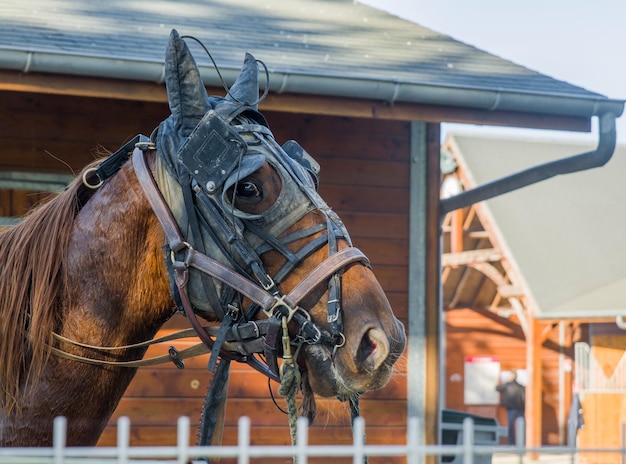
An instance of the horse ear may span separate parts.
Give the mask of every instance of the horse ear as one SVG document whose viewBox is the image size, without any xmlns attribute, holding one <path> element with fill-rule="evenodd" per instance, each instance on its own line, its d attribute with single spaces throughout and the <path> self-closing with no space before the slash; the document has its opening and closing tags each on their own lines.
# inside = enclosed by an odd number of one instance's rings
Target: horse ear
<svg viewBox="0 0 626 464">
<path fill-rule="evenodd" d="M 208 101 L 208 96 L 195 61 L 185 42 L 174 28 L 170 35 L 165 57 L 165 80 L 170 110 L 176 120 L 184 135 L 188 135 L 210 108 Z"/>
<path fill-rule="evenodd" d="M 233 102 L 241 103 L 258 111 L 259 88 L 258 81 L 258 66 L 257 61 L 253 55 L 246 53 L 242 69 L 235 82 L 229 91 L 226 100 Z"/>
</svg>

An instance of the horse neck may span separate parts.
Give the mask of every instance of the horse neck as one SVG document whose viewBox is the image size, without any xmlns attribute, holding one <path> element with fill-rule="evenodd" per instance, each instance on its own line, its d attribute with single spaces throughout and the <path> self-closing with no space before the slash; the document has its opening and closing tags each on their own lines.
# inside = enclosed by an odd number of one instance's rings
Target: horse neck
<svg viewBox="0 0 626 464">
<path fill-rule="evenodd" d="M 57 329 L 60 334 L 75 341 L 100 346 L 120 346 L 150 339 L 172 313 L 173 303 L 169 294 L 169 286 L 162 248 L 164 239 L 161 229 L 137 183 L 131 164 L 127 163 L 116 175 L 108 180 L 89 200 L 77 214 L 69 240 L 63 268 L 63 289 L 57 298 L 59 311 Z M 104 368 L 60 358 L 51 354 L 38 381 L 25 385 L 22 405 L 16 414 L 0 416 L 0 446 L 42 446 L 50 443 L 53 417 L 62 415 L 68 419 L 68 443 L 72 445 L 92 445 L 96 443 L 136 371 L 129 368 Z M 60 348 L 86 357 L 123 360 L 141 358 L 145 350 L 133 350 L 109 356 L 98 351 L 84 350 L 61 342 Z"/>
<path fill-rule="evenodd" d="M 90 199 L 77 216 L 69 244 L 66 265 L 67 315 L 63 333 L 76 338 L 87 338 L 92 341 L 96 338 L 101 342 L 116 345 L 133 343 L 152 337 L 172 313 L 173 304 L 170 296 L 168 279 L 164 261 L 163 245 L 165 240 L 159 224 L 136 179 L 131 163 L 127 164 Z M 81 326 L 69 322 L 73 320 L 81 320 Z"/>
</svg>

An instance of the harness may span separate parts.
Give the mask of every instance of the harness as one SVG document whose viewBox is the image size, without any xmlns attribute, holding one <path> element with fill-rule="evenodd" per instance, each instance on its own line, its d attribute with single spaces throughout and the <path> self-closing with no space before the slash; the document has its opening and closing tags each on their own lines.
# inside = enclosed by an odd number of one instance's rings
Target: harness
<svg viewBox="0 0 626 464">
<path fill-rule="evenodd" d="M 341 310 L 341 275 L 346 268 L 354 264 L 370 265 L 362 251 L 352 246 L 338 250 L 338 239 L 344 239 L 351 245 L 347 231 L 335 214 L 316 193 L 317 179 L 316 162 L 293 140 L 280 148 L 267 127 L 237 113 L 238 123 L 232 124 L 217 112 L 210 110 L 176 155 L 182 166 L 177 175 L 184 199 L 187 235 L 183 234 L 179 223 L 146 162 L 146 153 L 156 149 L 155 143 L 143 135 L 137 136 L 93 170 L 85 172 L 82 183 L 95 190 L 131 157 L 138 180 L 166 236 L 166 259 L 173 297 L 180 310 L 185 314 L 201 344 L 179 352 L 171 346 L 167 357 L 123 362 L 101 361 L 69 354 L 53 347 L 55 354 L 83 362 L 133 367 L 171 360 L 181 369 L 183 358 L 210 352 L 209 371 L 215 371 L 220 357 L 223 371 L 228 375 L 228 362 L 233 361 L 246 363 L 272 380 L 283 383 L 280 392 L 288 395 L 288 404 L 295 427 L 295 394 L 300 382 L 296 360 L 299 351 L 304 344 L 326 344 L 333 354 L 345 343 Z M 278 237 L 272 228 L 263 227 L 262 217 L 236 212 L 225 206 L 225 186 L 234 185 L 253 168 L 257 167 L 264 152 L 273 153 L 272 166 L 288 177 L 282 184 L 294 186 L 309 199 L 304 212 L 316 209 L 326 216 L 326 222 Z M 314 290 L 328 281 L 327 319 L 328 328 L 320 327 L 299 304 Z M 313 253 L 328 245 L 328 257 L 286 294 L 278 287 L 295 268 Z M 220 327 L 204 328 L 198 319 L 196 301 L 201 298 L 207 301 L 220 321 Z M 285 264 L 272 277 L 265 271 L 260 256 L 270 250 L 279 251 L 285 258 Z M 191 244 L 203 242 L 203 234 L 222 250 L 218 260 Z M 218 152 L 217 160 L 211 165 L 203 165 L 198 152 Z M 287 214 L 290 223 L 281 225 L 278 230 L 285 230 L 302 216 L 303 211 L 295 210 Z M 169 338 L 139 343 L 135 347 L 190 335 L 190 331 L 184 331 Z M 311 237 L 298 251 L 290 251 L 289 244 Z M 252 166 L 246 166 L 245 151 L 252 151 Z M 222 385 L 219 380 L 212 384 L 209 396 L 221 394 L 213 385 Z M 99 350 L 104 348 L 85 346 L 56 335 L 61 341 Z M 259 310 L 266 314 L 266 319 L 256 320 Z M 203 289 L 200 296 L 190 294 L 199 288 Z M 358 416 L 358 403 L 351 410 Z M 290 334 L 289 327 L 295 328 L 295 336 Z M 247 308 L 243 307 L 244 298 L 249 301 Z M 202 434 L 211 437 L 213 429 Z M 279 368 L 278 360 L 281 356 L 284 360 Z M 293 427 L 291 440 L 296 440 Z"/>
</svg>

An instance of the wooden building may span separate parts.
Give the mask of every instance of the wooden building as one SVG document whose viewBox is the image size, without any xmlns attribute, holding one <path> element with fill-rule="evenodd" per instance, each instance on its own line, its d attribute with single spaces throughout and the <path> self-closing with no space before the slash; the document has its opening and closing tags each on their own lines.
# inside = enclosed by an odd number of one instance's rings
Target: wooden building
<svg viewBox="0 0 626 464">
<path fill-rule="evenodd" d="M 367 254 L 398 315 L 406 323 L 410 346 L 393 382 L 383 390 L 365 395 L 362 406 L 370 443 L 403 443 L 407 416 L 419 416 L 425 421 L 424 442 L 436 443 L 440 406 L 440 307 L 439 188 L 440 122 L 457 122 L 581 131 L 590 131 L 592 117 L 604 120 L 600 143 L 610 153 L 615 118 L 622 113 L 623 103 L 527 69 L 417 25 L 349 0 L 333 1 L 311 0 L 254 2 L 247 0 L 84 2 L 76 0 L 7 0 L 0 19 L 0 170 L 7 172 L 69 174 L 91 160 L 100 149 L 113 150 L 139 132 L 148 134 L 168 113 L 163 82 L 163 52 L 171 27 L 205 42 L 228 83 L 238 71 L 246 51 L 268 65 L 270 93 L 261 106 L 278 140 L 295 139 L 319 160 L 322 170 L 320 194 L 342 216 L 357 246 Z M 134 444 L 173 444 L 176 418 L 184 414 L 197 421 L 203 395 L 206 359 L 195 359 L 182 372 L 171 366 L 140 370 L 115 414 L 131 416 Z M 236 442 L 236 419 L 242 415 L 252 416 L 254 444 L 288 442 L 287 421 L 271 401 L 265 378 L 236 365 L 231 379 L 224 443 Z M 336 401 L 325 401 L 310 442 L 349 442 L 348 410 Z M 40 198 L 5 182 L 0 197 L 0 216 L 17 216 Z M 220 81 L 201 49 L 191 45 L 210 93 L 223 95 Z M 114 420 L 100 442 L 107 445 L 115 441 Z M 184 321 L 175 319 L 164 330 L 176 328 Z M 531 445 L 539 438 L 530 434 Z"/>
<path fill-rule="evenodd" d="M 618 146 L 613 157 L 605 167 L 563 176 L 452 212 L 444 220 L 443 281 L 443 305 L 446 335 L 446 404 L 451 407 L 500 418 L 506 424 L 505 411 L 496 402 L 481 402 L 469 397 L 467 390 L 472 388 L 472 367 L 467 358 L 490 359 L 500 371 L 516 370 L 524 374 L 534 361 L 536 372 L 526 386 L 540 402 L 540 416 L 533 416 L 540 426 L 541 442 L 547 444 L 567 444 L 572 394 L 580 394 L 585 426 L 579 433 L 580 447 L 618 447 L 624 420 L 622 403 L 625 399 L 626 379 L 622 359 L 626 358 L 626 335 L 623 317 L 626 312 L 626 275 L 622 263 L 622 212 L 626 191 L 622 178 L 626 168 L 626 147 Z M 482 137 L 466 134 L 449 134 L 442 148 L 444 169 L 443 193 L 451 184 L 466 190 L 502 175 L 592 149 L 591 143 L 541 139 L 516 139 L 509 137 Z M 484 376 L 490 366 L 475 371 L 482 373 L 483 389 L 494 391 L 496 377 L 487 382 Z"/>
</svg>

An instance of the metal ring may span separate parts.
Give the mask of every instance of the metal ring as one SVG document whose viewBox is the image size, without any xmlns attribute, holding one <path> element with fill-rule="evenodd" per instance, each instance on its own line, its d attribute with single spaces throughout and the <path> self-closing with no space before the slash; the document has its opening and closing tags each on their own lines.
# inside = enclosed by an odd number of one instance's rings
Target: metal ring
<svg viewBox="0 0 626 464">
<path fill-rule="evenodd" d="M 93 167 L 88 169 L 84 171 L 82 178 L 82 181 L 84 185 L 88 188 L 93 189 L 97 189 L 101 186 L 103 185 L 103 180 L 101 180 L 96 184 L 90 184 L 87 179 L 87 175 L 91 174 L 92 173 L 96 173 L 96 176 L 99 180 L 99 176 L 97 174 L 97 168 Z"/>
<path fill-rule="evenodd" d="M 332 353 L 331 358 L 335 359 L 334 358 L 338 349 L 344 346 L 346 342 L 346 339 L 344 334 L 340 332 L 339 335 L 343 340 L 341 343 L 335 345 Z"/>
<path fill-rule="evenodd" d="M 170 257 L 172 264 L 176 263 L 175 252 L 172 250 L 170 250 Z M 188 249 L 189 250 L 193 250 L 193 247 L 188 242 L 184 241 L 183 242 L 184 248 Z M 189 264 L 185 263 L 185 267 L 188 267 L 188 265 Z M 176 252 L 183 250 L 182 249 L 182 247 L 181 249 Z"/>
</svg>

